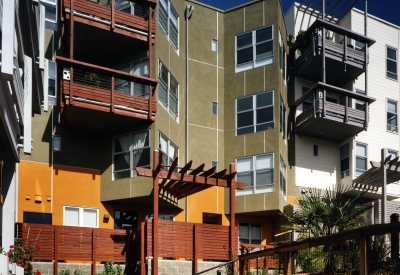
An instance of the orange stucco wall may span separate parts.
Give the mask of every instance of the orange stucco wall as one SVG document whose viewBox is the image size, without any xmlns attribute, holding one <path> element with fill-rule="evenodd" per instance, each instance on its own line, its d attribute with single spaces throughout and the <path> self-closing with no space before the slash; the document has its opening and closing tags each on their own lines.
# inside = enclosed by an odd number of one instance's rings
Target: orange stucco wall
<svg viewBox="0 0 400 275">
<path fill-rule="evenodd" d="M 102 217 L 107 213 L 106 209 L 100 201 L 100 171 L 55 165 L 53 170 L 49 164 L 33 162 L 21 161 L 19 168 L 18 222 L 23 222 L 23 212 L 31 212 L 52 213 L 52 223 L 55 225 L 63 225 L 63 205 L 95 208 L 99 209 L 99 227 L 104 228 L 113 228 L 113 222 L 103 220 Z M 41 196 L 41 203 L 35 200 L 35 196 Z M 51 179 L 52 170 L 53 172 L 53 184 Z M 53 185 L 53 195 L 51 194 L 52 190 Z"/>
</svg>

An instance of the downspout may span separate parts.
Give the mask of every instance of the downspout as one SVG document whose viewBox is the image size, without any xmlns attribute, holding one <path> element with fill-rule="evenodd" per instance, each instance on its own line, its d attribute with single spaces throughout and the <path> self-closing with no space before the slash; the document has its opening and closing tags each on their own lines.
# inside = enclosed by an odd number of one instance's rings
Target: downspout
<svg viewBox="0 0 400 275">
<path fill-rule="evenodd" d="M 185 13 L 186 25 L 186 88 L 185 117 L 185 162 L 186 164 L 189 160 L 188 153 L 188 99 L 189 83 L 188 85 L 189 80 L 188 55 L 188 41 L 189 43 L 188 34 L 189 28 L 188 22 L 194 10 L 194 6 L 188 5 L 187 4 Z M 185 221 L 188 222 L 188 198 L 186 195 L 185 204 L 185 210 L 186 214 L 185 217 Z"/>
</svg>

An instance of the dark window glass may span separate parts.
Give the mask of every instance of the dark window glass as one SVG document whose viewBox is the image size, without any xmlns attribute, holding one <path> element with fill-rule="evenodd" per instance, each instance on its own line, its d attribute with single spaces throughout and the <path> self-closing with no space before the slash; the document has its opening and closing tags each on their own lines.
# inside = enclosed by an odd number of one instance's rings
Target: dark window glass
<svg viewBox="0 0 400 275">
<path fill-rule="evenodd" d="M 251 109 L 253 108 L 253 98 L 254 97 L 251 96 L 247 97 L 241 98 L 237 100 L 237 110 L 238 112 Z"/>
<path fill-rule="evenodd" d="M 138 225 L 138 215 L 136 211 L 135 211 L 115 210 L 114 215 L 114 229 L 129 229 L 136 230 Z"/>
<path fill-rule="evenodd" d="M 28 212 L 24 212 L 23 215 L 23 222 L 26 223 L 46 224 L 52 224 L 52 214 L 48 213 L 44 213 Z"/>
<path fill-rule="evenodd" d="M 254 124 L 253 119 L 253 111 L 251 111 L 247 112 L 241 113 L 237 115 L 238 120 L 237 123 L 237 127 L 240 128 L 245 126 L 252 125 Z"/>
<path fill-rule="evenodd" d="M 251 32 L 249 33 L 242 34 L 237 36 L 237 48 L 239 48 L 252 45 L 252 34 Z"/>
</svg>

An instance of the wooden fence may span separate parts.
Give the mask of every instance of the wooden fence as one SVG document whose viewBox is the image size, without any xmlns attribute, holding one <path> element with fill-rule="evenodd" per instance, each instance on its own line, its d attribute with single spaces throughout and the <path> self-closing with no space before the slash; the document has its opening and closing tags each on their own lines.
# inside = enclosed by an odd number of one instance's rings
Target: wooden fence
<svg viewBox="0 0 400 275">
<path fill-rule="evenodd" d="M 131 231 L 115 229 L 107 229 L 65 226 L 46 225 L 40 224 L 18 223 L 16 233 L 19 238 L 25 237 L 29 243 L 40 246 L 40 252 L 34 256 L 34 260 L 49 261 L 54 261 L 55 264 L 54 271 L 57 275 L 57 266 L 59 261 L 84 261 L 92 263 L 92 274 L 96 274 L 95 265 L 96 262 L 106 262 L 112 260 L 115 262 L 126 263 L 132 256 L 132 252 L 133 242 L 137 235 Z"/>
<path fill-rule="evenodd" d="M 54 275 L 58 274 L 58 261 L 72 261 L 87 262 L 92 264 L 92 275 L 96 274 L 95 262 L 107 262 L 111 260 L 118 263 L 126 263 L 134 268 L 139 261 L 142 266 L 138 269 L 142 275 L 146 274 L 145 257 L 151 257 L 153 244 L 152 235 L 152 219 L 142 223 L 140 230 L 134 232 L 130 230 L 108 229 L 50 225 L 22 223 L 16 223 L 16 233 L 18 238 L 26 237 L 29 243 L 40 246 L 40 252 L 33 258 L 38 261 L 54 261 Z M 232 257 L 231 251 L 237 252 L 237 230 L 235 230 L 235 241 L 233 249 L 229 247 L 229 226 L 190 223 L 159 220 L 159 256 L 170 259 L 193 259 L 196 266 L 199 259 L 222 261 L 229 261 Z"/>
<path fill-rule="evenodd" d="M 230 251 L 237 251 L 237 242 L 232 249 L 229 246 L 229 226 L 216 225 L 210 224 L 202 224 L 159 220 L 159 233 L 158 237 L 159 245 L 159 250 L 158 255 L 161 257 L 171 258 L 202 259 L 222 261 L 230 260 L 231 255 Z M 152 220 L 148 220 L 145 227 L 147 236 L 146 255 L 148 256 L 152 256 Z M 235 240 L 237 240 L 237 230 L 235 230 Z"/>
</svg>

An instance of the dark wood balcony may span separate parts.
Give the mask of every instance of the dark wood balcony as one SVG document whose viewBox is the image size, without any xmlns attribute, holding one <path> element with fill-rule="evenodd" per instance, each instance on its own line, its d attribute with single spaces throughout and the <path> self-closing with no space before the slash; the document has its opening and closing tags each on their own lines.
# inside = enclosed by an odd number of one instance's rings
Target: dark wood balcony
<svg viewBox="0 0 400 275">
<path fill-rule="evenodd" d="M 122 118 L 125 117 L 147 121 L 155 121 L 157 104 L 152 98 L 152 94 L 154 89 L 157 84 L 157 80 L 146 77 L 107 68 L 58 56 L 56 62 L 64 68 L 62 74 L 58 76 L 59 82 L 60 97 L 62 111 L 68 107 L 72 107 L 73 111 L 81 114 L 74 119 L 84 120 L 78 117 L 82 115 L 82 109 L 96 111 L 93 117 L 103 127 L 105 123 L 99 116 L 99 111 L 105 113 L 119 116 L 109 123 L 115 124 L 115 120 L 121 123 L 128 123 Z M 68 116 L 73 117 L 70 111 L 68 111 Z"/>
<path fill-rule="evenodd" d="M 139 39 L 147 42 L 150 32 L 152 39 L 153 44 L 155 40 L 156 25 L 151 16 L 152 12 L 156 4 L 156 0 L 147 0 L 149 1 L 139 0 L 133 1 L 127 5 L 118 5 L 118 3 L 122 1 L 110 0 L 60 0 L 61 9 L 61 20 L 63 20 L 64 16 L 68 19 L 100 28 Z M 71 17 L 71 10 L 74 11 Z"/>
<path fill-rule="evenodd" d="M 308 103 L 310 106 L 295 118 L 295 132 L 300 135 L 310 136 L 336 142 L 341 142 L 348 138 L 357 134 L 366 129 L 368 125 L 369 115 L 368 107 L 375 99 L 367 96 L 355 93 L 350 91 L 325 84 L 319 82 L 315 85 L 292 105 L 294 114 L 296 114 L 296 108 L 301 104 Z M 358 101 L 352 104 L 351 99 Z M 356 108 L 350 107 L 354 105 Z"/>
<path fill-rule="evenodd" d="M 365 50 L 365 45 L 371 46 L 375 41 L 362 35 L 353 32 L 325 21 L 317 20 L 304 34 L 297 38 L 293 49 L 297 50 L 295 62 L 295 75 L 299 77 L 317 82 L 322 81 L 323 75 L 323 42 L 325 43 L 326 79 L 326 83 L 339 87 L 341 87 L 350 81 L 355 79 L 364 72 L 368 62 L 368 55 Z M 326 34 L 324 40 L 321 36 L 322 32 L 322 28 L 325 28 Z"/>
</svg>

